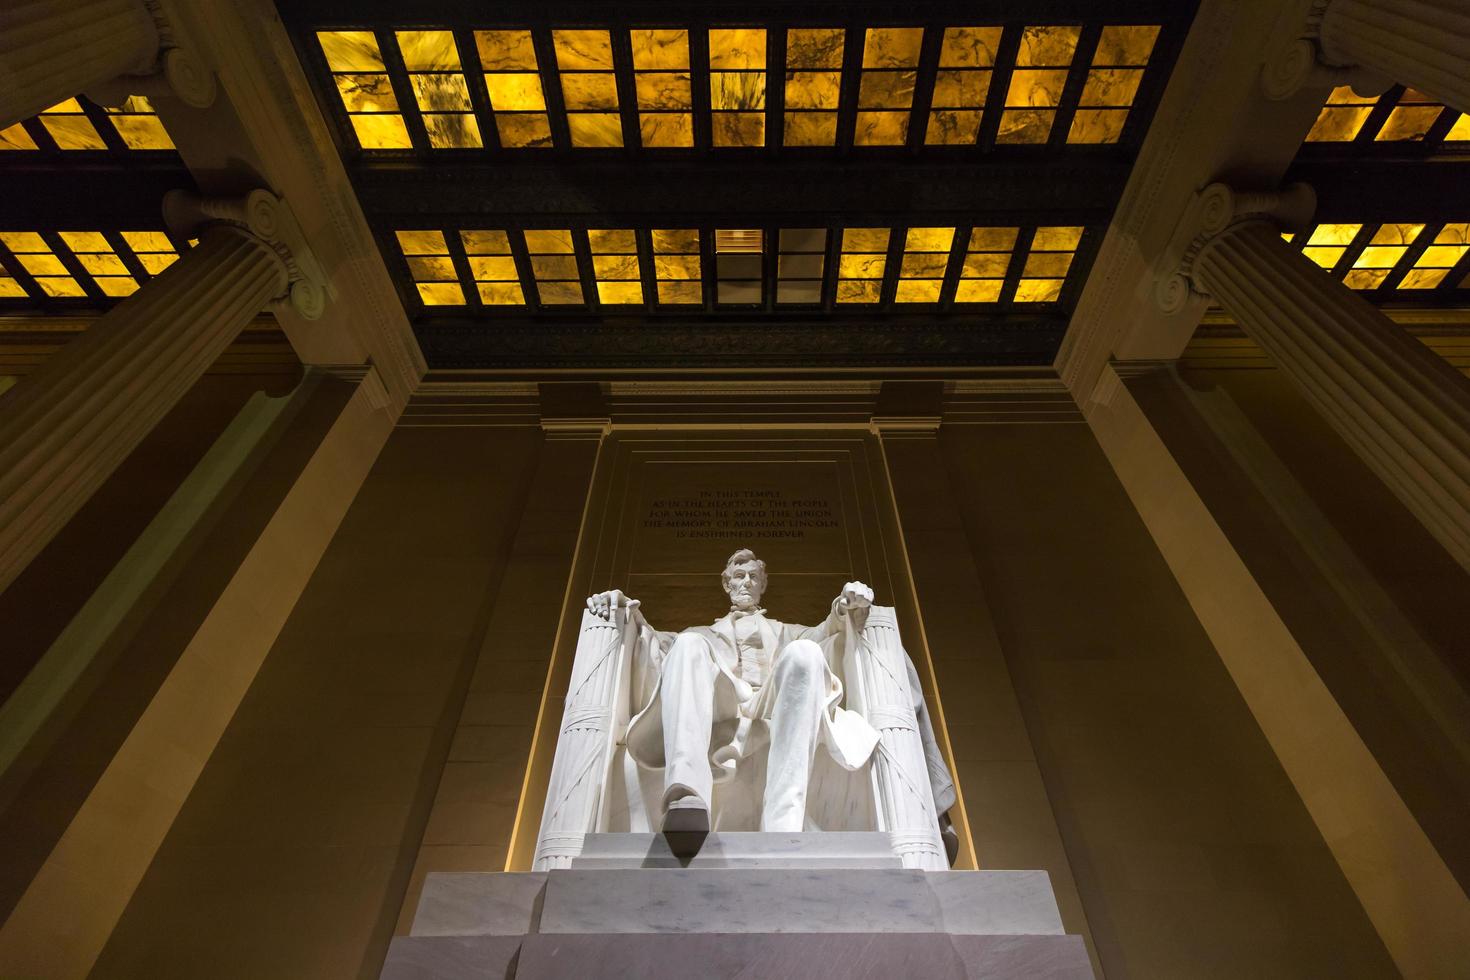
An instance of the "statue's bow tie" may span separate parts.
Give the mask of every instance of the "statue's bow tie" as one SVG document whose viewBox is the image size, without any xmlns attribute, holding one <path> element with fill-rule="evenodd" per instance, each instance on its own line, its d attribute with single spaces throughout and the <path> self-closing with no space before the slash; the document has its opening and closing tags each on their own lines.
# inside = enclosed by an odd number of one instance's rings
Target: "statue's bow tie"
<svg viewBox="0 0 1470 980">
<path fill-rule="evenodd" d="M 764 615 L 765 611 L 763 607 L 750 610 L 743 610 L 732 607 L 728 617 L 733 621 L 747 616 L 760 615 Z"/>
</svg>

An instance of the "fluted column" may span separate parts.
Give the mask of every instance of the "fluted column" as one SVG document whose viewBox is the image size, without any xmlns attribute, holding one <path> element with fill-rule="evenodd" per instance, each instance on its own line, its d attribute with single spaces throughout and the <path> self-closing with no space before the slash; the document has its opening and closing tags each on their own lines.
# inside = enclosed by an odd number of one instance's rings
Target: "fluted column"
<svg viewBox="0 0 1470 980">
<path fill-rule="evenodd" d="M 1327 420 L 1461 564 L 1470 570 L 1470 382 L 1355 292 L 1334 279 L 1281 239 L 1279 226 L 1257 208 L 1267 196 L 1240 196 L 1217 184 L 1204 191 L 1204 234 L 1195 240 L 1182 270 L 1197 291 L 1213 296 L 1285 374 L 1295 382 Z"/>
<path fill-rule="evenodd" d="M 1384 77 L 1420 91 L 1462 112 L 1470 112 L 1470 4 L 1463 0 L 1328 0 L 1320 15 L 1319 40 L 1322 58 L 1329 64 L 1362 66 Z"/>
<path fill-rule="evenodd" d="M 4 590 L 258 313 L 273 300 L 287 297 L 303 315 L 319 314 L 326 298 L 305 243 L 290 245 L 298 231 L 287 207 L 267 191 L 255 191 L 242 202 L 172 201 L 174 217 L 192 215 L 201 240 L 172 266 L 102 318 L 38 370 L 0 398 L 0 591 Z"/>
<path fill-rule="evenodd" d="M 110 105 L 130 95 L 172 95 L 199 109 L 211 104 L 215 94 L 215 76 L 180 46 L 148 0 L 7 0 L 0 4 L 0 130 L 86 91 Z"/>
</svg>

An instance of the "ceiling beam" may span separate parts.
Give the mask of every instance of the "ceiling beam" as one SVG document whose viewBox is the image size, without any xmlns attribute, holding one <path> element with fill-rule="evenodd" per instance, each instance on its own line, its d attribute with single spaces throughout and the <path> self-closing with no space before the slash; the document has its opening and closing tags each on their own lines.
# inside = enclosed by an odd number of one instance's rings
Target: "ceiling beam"
<svg viewBox="0 0 1470 980">
<path fill-rule="evenodd" d="M 457 215 L 471 221 L 488 216 L 597 215 L 600 219 L 632 221 L 675 214 L 686 220 L 797 214 L 818 223 L 909 223 L 913 216 L 962 222 L 981 215 L 1000 224 L 1101 224 L 1109 221 L 1131 165 L 1120 153 L 1083 151 L 1063 160 L 1038 158 L 1028 162 L 937 162 L 909 157 L 865 161 L 732 159 L 724 156 L 695 159 L 482 164 L 437 162 L 433 164 L 358 163 L 353 177 L 365 210 L 379 220 Z"/>
<path fill-rule="evenodd" d="M 0 210 L 0 230 L 155 230 L 163 228 L 162 196 L 172 189 L 198 190 L 193 176 L 175 156 L 169 162 L 153 164 L 132 161 L 127 165 L 92 165 L 70 160 L 48 165 L 0 166 L 0 186 L 4 187 L 4 206 Z"/>
</svg>

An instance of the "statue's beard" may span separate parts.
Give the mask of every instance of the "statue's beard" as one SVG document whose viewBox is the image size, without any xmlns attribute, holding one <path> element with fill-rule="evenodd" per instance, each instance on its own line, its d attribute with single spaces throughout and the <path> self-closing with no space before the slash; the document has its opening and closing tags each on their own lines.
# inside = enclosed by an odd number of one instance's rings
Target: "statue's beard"
<svg viewBox="0 0 1470 980">
<path fill-rule="evenodd" d="M 733 607 L 738 609 L 745 610 L 756 608 L 759 604 L 760 593 L 748 591 L 736 591 L 731 593 L 731 602 Z"/>
</svg>

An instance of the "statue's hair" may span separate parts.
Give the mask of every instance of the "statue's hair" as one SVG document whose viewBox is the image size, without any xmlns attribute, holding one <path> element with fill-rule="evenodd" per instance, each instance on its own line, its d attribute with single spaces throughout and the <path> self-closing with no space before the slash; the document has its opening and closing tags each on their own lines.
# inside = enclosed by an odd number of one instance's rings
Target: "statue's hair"
<svg viewBox="0 0 1470 980">
<path fill-rule="evenodd" d="M 730 569 L 734 566 L 746 563 L 754 563 L 764 589 L 767 582 L 766 564 L 753 553 L 751 549 L 742 548 L 730 556 L 721 575 L 722 585 L 728 585 Z"/>
</svg>

